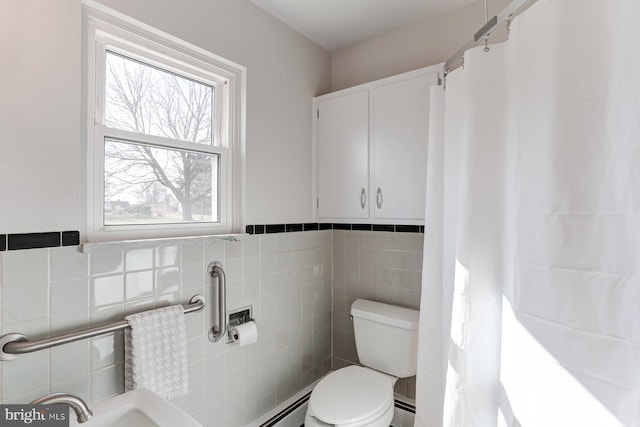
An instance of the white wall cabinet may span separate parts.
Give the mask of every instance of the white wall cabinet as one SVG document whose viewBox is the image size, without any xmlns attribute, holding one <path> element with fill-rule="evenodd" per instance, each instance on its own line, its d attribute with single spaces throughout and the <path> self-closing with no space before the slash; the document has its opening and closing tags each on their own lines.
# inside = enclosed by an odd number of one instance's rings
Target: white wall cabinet
<svg viewBox="0 0 640 427">
<path fill-rule="evenodd" d="M 369 93 L 365 90 L 321 101 L 322 119 L 317 119 L 318 144 L 317 148 L 318 168 L 318 198 L 323 201 L 317 206 L 318 216 L 324 218 L 337 217 L 341 218 L 366 219 L 369 215 L 368 192 L 369 180 Z"/>
<path fill-rule="evenodd" d="M 314 193 L 316 220 L 320 222 L 332 222 L 418 224 L 424 223 L 430 86 L 437 84 L 439 66 L 434 66 L 314 98 L 315 121 L 314 126 Z"/>
</svg>

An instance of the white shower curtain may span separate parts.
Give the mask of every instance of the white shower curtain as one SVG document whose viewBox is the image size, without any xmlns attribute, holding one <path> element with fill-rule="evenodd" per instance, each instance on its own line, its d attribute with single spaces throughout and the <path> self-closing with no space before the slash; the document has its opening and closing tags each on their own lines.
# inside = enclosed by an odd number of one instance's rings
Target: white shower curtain
<svg viewBox="0 0 640 427">
<path fill-rule="evenodd" d="M 540 0 L 513 23 L 509 41 L 483 52 L 482 47 L 466 53 L 464 67 L 447 76 L 446 91 L 439 87 L 432 90 L 424 269 L 421 311 L 416 426 L 521 426 L 529 427 L 640 426 L 640 0 Z"/>
</svg>

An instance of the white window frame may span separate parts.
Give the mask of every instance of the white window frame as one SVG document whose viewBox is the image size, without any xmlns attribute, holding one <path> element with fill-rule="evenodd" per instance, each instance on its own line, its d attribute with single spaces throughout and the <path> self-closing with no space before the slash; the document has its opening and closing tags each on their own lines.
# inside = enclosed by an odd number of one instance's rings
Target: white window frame
<svg viewBox="0 0 640 427">
<path fill-rule="evenodd" d="M 86 114 L 85 126 L 87 170 L 87 228 L 88 241 L 101 241 L 223 234 L 241 232 L 244 201 L 245 106 L 246 72 L 245 68 L 103 6 L 92 0 L 84 0 L 83 4 L 84 48 L 83 89 L 86 94 L 84 110 Z M 141 143 L 174 150 L 185 149 L 219 156 L 219 223 L 104 225 L 104 137 L 134 143 Z M 181 142 L 162 137 L 110 128 L 104 125 L 105 61 L 107 50 L 209 85 L 214 86 L 214 128 L 211 146 L 187 142 Z"/>
</svg>

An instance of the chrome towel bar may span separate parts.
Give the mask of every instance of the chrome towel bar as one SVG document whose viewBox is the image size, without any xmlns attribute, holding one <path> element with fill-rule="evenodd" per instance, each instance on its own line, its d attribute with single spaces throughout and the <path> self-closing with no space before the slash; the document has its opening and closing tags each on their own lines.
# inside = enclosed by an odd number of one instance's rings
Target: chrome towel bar
<svg viewBox="0 0 640 427">
<path fill-rule="evenodd" d="M 125 329 L 130 326 L 126 320 L 116 322 L 84 329 L 39 340 L 33 341 L 29 341 L 25 335 L 17 333 L 12 333 L 6 334 L 0 337 L 0 360 L 3 361 L 15 359 L 16 355 L 29 353 L 55 347 L 60 345 L 94 337 Z M 183 304 L 185 314 L 203 311 L 206 305 L 206 298 L 199 294 L 192 297 L 189 304 Z"/>
</svg>

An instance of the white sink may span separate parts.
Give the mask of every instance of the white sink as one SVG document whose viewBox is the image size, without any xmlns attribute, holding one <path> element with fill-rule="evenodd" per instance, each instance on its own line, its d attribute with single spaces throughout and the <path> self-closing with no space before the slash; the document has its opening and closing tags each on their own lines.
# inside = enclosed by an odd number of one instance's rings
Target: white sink
<svg viewBox="0 0 640 427">
<path fill-rule="evenodd" d="M 181 409 L 154 393 L 144 388 L 140 388 L 135 390 L 109 398 L 90 407 L 93 412 L 92 418 L 84 423 L 78 425 L 74 411 L 70 412 L 71 419 L 70 426 L 95 427 L 176 427 L 203 427 L 199 423 Z"/>
</svg>

